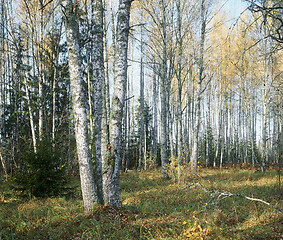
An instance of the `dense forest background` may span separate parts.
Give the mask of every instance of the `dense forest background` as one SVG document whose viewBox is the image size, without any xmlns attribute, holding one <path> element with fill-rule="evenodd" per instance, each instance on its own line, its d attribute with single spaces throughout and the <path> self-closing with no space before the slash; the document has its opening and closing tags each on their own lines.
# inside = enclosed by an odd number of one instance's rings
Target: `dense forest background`
<svg viewBox="0 0 283 240">
<path fill-rule="evenodd" d="M 283 61 L 283 0 L 237 0 L 242 9 L 232 9 L 231 0 L 0 0 L 0 239 L 247 239 L 282 239 L 282 202 L 281 171 L 283 151 L 282 81 Z"/>
<path fill-rule="evenodd" d="M 169 170 L 163 167 L 169 165 L 179 173 L 175 176 L 180 179 L 180 166 L 190 163 L 193 173 L 199 164 L 208 167 L 222 167 L 228 164 L 249 164 L 265 171 L 266 167 L 280 162 L 282 153 L 282 1 L 246 1 L 248 8 L 235 20 L 231 21 L 223 9 L 223 2 L 206 0 L 146 1 L 132 1 L 128 51 L 128 76 L 125 89 L 121 134 L 120 156 L 121 170 L 138 168 L 140 170 L 162 165 L 163 176 L 167 175 Z M 48 1 L 26 0 L 1 0 L 0 39 L 0 171 L 4 174 L 13 173 L 15 169 L 21 166 L 22 153 L 28 148 L 36 149 L 38 141 L 43 138 L 48 139 L 53 147 L 60 150 L 61 157 L 67 160 L 69 173 L 78 173 L 78 168 L 73 107 L 71 96 L 66 33 L 64 19 L 65 15 L 59 0 Z M 95 167 L 96 103 L 92 40 L 93 22 L 93 1 L 76 1 L 73 5 L 78 17 L 80 58 L 83 79 L 84 105 L 87 110 L 88 130 L 93 163 Z M 103 84 L 101 99 L 103 103 L 102 125 L 109 131 L 109 119 L 116 76 L 117 52 L 117 1 L 104 1 L 103 2 L 103 47 L 105 80 Z M 103 141 L 102 133 L 102 142 L 107 150 L 107 140 Z"/>
</svg>

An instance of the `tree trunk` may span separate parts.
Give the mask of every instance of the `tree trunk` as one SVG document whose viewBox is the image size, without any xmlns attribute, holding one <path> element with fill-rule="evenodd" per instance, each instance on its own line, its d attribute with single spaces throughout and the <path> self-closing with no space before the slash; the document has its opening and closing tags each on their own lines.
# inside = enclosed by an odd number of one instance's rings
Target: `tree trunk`
<svg viewBox="0 0 283 240">
<path fill-rule="evenodd" d="M 156 71 L 157 71 L 156 67 L 156 63 L 154 61 L 153 70 L 153 102 L 152 100 L 153 104 L 153 128 L 152 141 L 153 147 L 152 145 L 153 151 L 152 149 L 153 155 L 152 153 L 153 159 L 154 167 L 157 167 L 158 163 L 157 162 L 157 133 L 158 125 L 157 127 L 158 111 L 158 98 L 157 81 L 157 75 Z"/>
<path fill-rule="evenodd" d="M 41 0 L 39 0 L 41 9 L 40 10 L 40 27 L 39 40 L 38 47 L 39 61 L 38 65 L 39 67 L 38 71 L 40 72 L 38 74 L 39 78 L 38 87 L 39 107 L 38 129 L 39 133 L 39 139 L 41 140 L 43 136 L 43 81 L 44 77 L 43 66 L 43 53 L 43 31 L 44 27 L 43 14 L 43 9 L 44 11 L 43 5 L 43 1 Z"/>
<path fill-rule="evenodd" d="M 98 200 L 95 185 L 91 157 L 89 146 L 89 142 L 86 110 L 84 104 L 84 95 L 82 83 L 82 76 L 80 60 L 79 34 L 78 23 L 78 15 L 75 11 L 76 7 L 75 8 L 71 0 L 64 0 L 63 4 L 66 16 L 66 22 L 65 20 L 67 42 L 69 61 L 69 67 L 71 90 L 73 105 L 75 129 L 77 151 L 80 171 L 81 186 L 85 210 L 86 212 L 90 212 Z"/>
<path fill-rule="evenodd" d="M 203 76 L 204 66 L 203 68 L 204 49 L 205 37 L 206 25 L 205 12 L 205 8 L 204 4 L 205 0 L 202 0 L 201 5 L 201 39 L 199 67 L 199 78 L 197 84 L 196 105 L 196 114 L 195 121 L 196 125 L 194 129 L 193 140 L 192 152 L 191 157 L 191 170 L 193 174 L 197 174 L 198 149 L 198 139 L 200 127 L 201 113 L 200 107 L 201 105 L 202 84 L 204 78 Z"/>
<path fill-rule="evenodd" d="M 178 0 L 177 3 L 177 21 L 178 27 L 177 25 L 178 31 L 177 33 L 178 51 L 177 74 L 178 84 L 178 98 L 177 119 L 177 128 L 178 136 L 177 140 L 178 144 L 178 176 L 177 174 L 178 183 L 180 183 L 181 170 L 180 169 L 182 164 L 182 160 L 183 156 L 182 157 L 183 151 L 183 142 L 182 113 L 182 61 L 181 63 L 183 51 L 182 30 L 182 19 L 180 5 L 180 0 Z"/>
<path fill-rule="evenodd" d="M 56 110 L 56 81 L 58 77 L 58 64 L 59 60 L 60 46 L 59 47 L 60 42 L 59 42 L 61 37 L 62 27 L 62 23 L 64 22 L 61 22 L 59 36 L 56 48 L 56 53 L 54 66 L 54 70 L 52 86 L 52 140 L 54 145 L 55 140 L 56 124 L 55 120 Z"/>
<path fill-rule="evenodd" d="M 107 198 L 108 200 L 107 194 L 109 190 L 110 189 L 105 189 L 108 187 L 107 178 L 107 174 L 109 166 L 108 162 L 109 156 L 108 145 L 109 147 L 109 121 L 110 109 L 109 88 L 109 66 L 108 49 L 107 32 L 107 28 L 105 16 L 105 11 L 103 11 L 104 25 L 104 38 L 105 60 L 105 84 L 103 85 L 102 94 L 103 94 L 102 99 L 102 119 L 101 128 L 102 126 L 101 135 L 101 152 L 102 168 L 103 198 L 105 203 Z M 106 8 L 105 2 L 104 0 L 104 8 Z"/>
<path fill-rule="evenodd" d="M 25 91 L 27 102 L 29 114 L 30 125 L 31 129 L 32 137 L 34 151 L 36 154 L 37 149 L 36 146 L 36 142 L 35 127 L 34 120 L 33 116 L 31 103 L 30 98 L 28 82 L 29 74 L 27 70 L 25 73 L 26 76 L 23 77 L 24 81 L 25 89 Z M 29 44 L 28 46 L 29 41 L 27 41 L 27 49 L 29 49 Z M 27 66 L 29 66 L 29 61 L 27 58 Z M 21 76 L 21 72 L 19 75 Z M 18 60 L 21 61 L 21 59 Z"/>
<path fill-rule="evenodd" d="M 102 171 L 101 145 L 101 132 L 102 110 L 102 96 L 103 98 L 102 90 L 105 83 L 104 61 L 103 42 L 103 11 L 102 0 L 92 0 L 91 4 L 92 6 L 92 27 L 91 31 L 92 39 L 92 60 L 91 58 L 93 69 L 93 82 L 94 96 L 93 94 L 94 102 L 94 128 L 95 150 L 96 176 L 97 186 L 97 190 L 98 196 L 100 203 L 104 203 L 103 196 Z"/>
<path fill-rule="evenodd" d="M 116 78 L 114 86 L 114 91 L 112 99 L 112 104 L 110 116 L 110 144 L 109 149 L 110 153 L 109 160 L 109 168 L 107 172 L 107 185 L 106 189 L 108 190 L 105 201 L 107 203 L 114 207 L 119 207 L 123 204 L 120 199 L 119 188 L 120 155 L 121 139 L 121 134 L 122 120 L 124 107 L 125 97 L 127 78 L 127 59 L 128 45 L 129 25 L 131 0 L 119 0 L 119 7 L 117 15 L 116 48 L 117 55 L 116 58 L 115 70 Z"/>
<path fill-rule="evenodd" d="M 1 36 L 0 43 L 1 48 L 0 55 L 0 155 L 1 163 L 3 170 L 4 174 L 7 175 L 7 171 L 6 162 L 2 154 L 4 148 L 5 142 L 5 104 L 6 80 L 6 72 L 5 65 L 6 67 L 5 50 L 5 29 L 6 25 L 5 12 L 5 8 L 4 1 L 2 0 L 1 3 L 1 10 L 0 8 L 1 13 L 1 17 L 0 36 Z"/>
<path fill-rule="evenodd" d="M 168 92 L 167 91 L 167 86 L 168 82 L 167 75 L 167 42 L 166 15 L 166 11 L 164 1 L 162 0 L 162 23 L 163 29 L 162 27 L 163 39 L 163 43 L 161 70 L 160 88 L 161 98 L 161 122 L 160 137 L 161 159 L 162 175 L 164 178 L 168 178 L 168 123 L 168 113 L 167 108 L 169 96 L 167 96 Z"/>
<path fill-rule="evenodd" d="M 145 163 L 144 153 L 145 147 L 145 142 L 144 115 L 144 73 L 143 54 L 143 26 L 141 26 L 141 41 L 140 45 L 141 49 L 140 70 L 140 130 L 139 149 L 139 163 L 138 168 L 140 171 L 142 167 Z M 141 17 L 142 19 L 142 15 L 141 13 Z"/>
<path fill-rule="evenodd" d="M 263 79 L 262 96 L 262 155 L 261 168 L 262 172 L 266 172 L 266 163 L 268 158 L 267 143 L 267 125 L 268 105 L 268 79 L 269 75 L 268 70 L 268 55 L 267 38 L 265 38 L 264 43 L 264 59 L 263 63 L 264 73 Z M 264 36 L 268 35 L 267 34 L 267 27 L 265 22 L 264 27 Z"/>
</svg>

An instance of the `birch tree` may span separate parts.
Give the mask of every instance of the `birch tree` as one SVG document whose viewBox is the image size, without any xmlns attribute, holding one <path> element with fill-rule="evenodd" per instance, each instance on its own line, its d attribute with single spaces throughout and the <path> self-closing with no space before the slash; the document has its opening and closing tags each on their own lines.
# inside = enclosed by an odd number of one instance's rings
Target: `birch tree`
<svg viewBox="0 0 283 240">
<path fill-rule="evenodd" d="M 198 140 L 200 127 L 201 117 L 201 113 L 200 109 L 201 103 L 201 95 L 203 91 L 203 86 L 204 74 L 203 76 L 204 68 L 204 48 L 206 29 L 206 11 L 205 0 L 201 0 L 201 36 L 200 45 L 199 66 L 199 77 L 197 82 L 196 105 L 196 117 L 195 121 L 196 125 L 193 136 L 193 142 L 191 158 L 191 169 L 193 174 L 197 174 L 198 150 Z"/>
<path fill-rule="evenodd" d="M 39 139 L 42 140 L 43 134 L 43 88 L 44 80 L 43 61 L 43 45 L 44 25 L 44 19 L 43 14 L 44 8 L 44 4 L 43 0 L 39 0 L 40 12 L 40 29 L 39 34 L 38 53 L 39 59 L 38 68 L 38 72 L 39 80 L 38 84 L 39 104 L 39 112 L 38 125 L 39 135 Z"/>
<path fill-rule="evenodd" d="M 104 202 L 103 198 L 103 194 L 102 173 L 102 168 L 101 145 L 101 135 L 102 113 L 102 96 L 103 98 L 102 90 L 104 86 L 105 82 L 104 62 L 103 41 L 103 9 L 102 0 L 92 0 L 91 5 L 92 3 L 92 52 L 93 50 L 92 57 L 93 79 L 94 96 L 94 124 L 95 152 L 96 174 L 97 188 L 98 196 L 101 203 Z"/>
<path fill-rule="evenodd" d="M 146 152 L 145 151 L 145 141 L 144 114 L 145 116 L 144 109 L 144 62 L 143 51 L 144 45 L 143 40 L 144 42 L 143 33 L 143 27 L 141 24 L 140 32 L 141 30 L 140 36 L 141 34 L 140 45 L 141 51 L 140 56 L 141 54 L 140 61 L 140 126 L 139 153 L 139 162 L 138 167 L 140 171 L 142 167 L 142 165 L 144 165 L 146 160 L 144 156 L 145 156 Z M 140 14 L 141 19 L 143 19 L 143 15 L 142 10 Z"/>
<path fill-rule="evenodd" d="M 127 78 L 127 59 L 128 47 L 129 25 L 130 14 L 131 0 L 119 0 L 119 5 L 117 15 L 116 45 L 116 53 L 115 72 L 116 76 L 114 86 L 114 92 L 112 98 L 112 103 L 110 117 L 110 141 L 109 148 L 110 154 L 108 163 L 109 167 L 107 171 L 107 180 L 105 188 L 106 194 L 103 195 L 107 197 L 104 202 L 107 203 L 114 207 L 119 207 L 123 204 L 121 203 L 119 189 L 120 191 L 119 182 L 120 161 L 121 157 L 120 155 L 121 139 L 122 118 L 124 115 L 123 113 L 124 109 L 125 97 Z"/>
<path fill-rule="evenodd" d="M 177 123 L 178 145 L 177 143 L 178 149 L 178 183 L 180 183 L 180 177 L 181 173 L 180 172 L 180 168 L 182 164 L 183 143 L 183 135 L 182 108 L 182 59 L 183 49 L 182 28 L 182 21 L 183 21 L 181 13 L 181 1 L 177 0 L 176 6 L 177 8 L 177 37 L 178 51 L 177 70 L 178 90 L 178 96 L 177 119 Z"/>
<path fill-rule="evenodd" d="M 98 200 L 95 185 L 89 145 L 89 141 L 86 111 L 84 104 L 84 93 L 82 83 L 82 76 L 80 58 L 79 33 L 78 22 L 78 12 L 77 14 L 78 6 L 71 0 L 64 0 L 62 5 L 66 16 L 65 24 L 68 50 L 70 80 L 73 105 L 75 129 L 77 151 L 78 157 L 82 192 L 85 210 L 86 212 L 90 212 Z"/>
<path fill-rule="evenodd" d="M 1 15 L 0 22 L 0 73 L 0 158 L 3 171 L 6 176 L 7 174 L 7 165 L 6 160 L 3 156 L 3 151 L 5 144 L 5 137 L 6 133 L 5 124 L 6 98 L 6 96 L 7 74 L 9 69 L 7 69 L 7 54 L 5 54 L 5 51 L 8 47 L 7 36 L 6 38 L 7 30 L 7 7 L 4 1 L 5 0 L 1 0 L 1 6 L 0 11 Z"/>
</svg>

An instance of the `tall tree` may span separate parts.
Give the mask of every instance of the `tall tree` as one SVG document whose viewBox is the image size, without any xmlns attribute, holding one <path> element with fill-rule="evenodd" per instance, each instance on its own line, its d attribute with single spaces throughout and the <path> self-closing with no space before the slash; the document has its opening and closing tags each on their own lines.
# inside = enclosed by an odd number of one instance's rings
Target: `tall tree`
<svg viewBox="0 0 283 240">
<path fill-rule="evenodd" d="M 129 31 L 130 9 L 132 1 L 130 0 L 119 0 L 119 5 L 117 15 L 116 45 L 116 54 L 115 72 L 116 76 L 114 86 L 114 92 L 112 98 L 112 103 L 110 117 L 110 142 L 109 149 L 110 153 L 109 160 L 109 168 L 107 172 L 107 185 L 105 189 L 107 191 L 106 196 L 105 202 L 109 204 L 114 207 L 119 207 L 123 204 L 121 203 L 119 189 L 120 191 L 119 182 L 120 160 L 121 134 L 122 120 L 125 100 L 125 96 L 127 79 L 127 71 L 128 41 Z"/>
<path fill-rule="evenodd" d="M 71 88 L 74 116 L 76 142 L 79 165 L 80 172 L 81 186 L 85 210 L 86 212 L 90 212 L 98 200 L 95 185 L 89 145 L 89 141 L 86 110 L 84 104 L 84 95 L 82 73 L 80 59 L 79 31 L 78 18 L 78 8 L 76 0 L 74 4 L 72 0 L 64 0 L 62 5 L 66 16 L 65 22 L 68 50 L 69 68 Z"/>
<path fill-rule="evenodd" d="M 39 135 L 39 139 L 41 140 L 43 136 L 43 90 L 44 80 L 43 61 L 43 53 L 44 45 L 43 47 L 44 23 L 44 6 L 45 4 L 43 0 L 39 0 L 40 12 L 40 29 L 39 33 L 38 52 L 38 57 L 39 61 L 38 66 L 38 73 L 39 79 L 38 83 L 39 111 L 38 125 Z"/>
<path fill-rule="evenodd" d="M 193 174 L 197 173 L 198 151 L 198 140 L 200 128 L 201 116 L 200 105 L 201 107 L 201 96 L 203 91 L 204 69 L 204 49 L 206 30 L 207 19 L 206 18 L 206 11 L 205 0 L 201 0 L 201 36 L 200 45 L 199 66 L 199 77 L 197 83 L 196 104 L 196 117 L 195 121 L 196 125 L 194 132 L 193 138 L 193 142 L 191 158 L 191 169 Z"/>
<path fill-rule="evenodd" d="M 103 194 L 102 173 L 102 167 L 101 146 L 102 114 L 102 101 L 103 96 L 102 91 L 104 87 L 105 81 L 104 61 L 103 40 L 103 9 L 102 0 L 92 0 L 92 35 L 92 58 L 93 78 L 94 100 L 94 128 L 95 150 L 96 176 L 98 197 L 101 203 L 104 202 L 103 198 Z"/>
<path fill-rule="evenodd" d="M 183 149 L 183 134 L 182 107 L 182 84 L 183 86 L 182 79 L 182 59 L 183 49 L 182 28 L 182 22 L 181 5 L 181 1 L 177 0 L 176 4 L 177 10 L 177 35 L 178 51 L 177 70 L 178 90 L 178 101 L 177 114 L 177 123 L 178 129 L 177 127 L 178 138 L 177 143 L 178 141 L 177 147 L 178 145 L 178 183 L 180 183 L 180 177 L 181 173 L 180 172 L 180 168 L 182 164 L 182 160 L 183 156 L 182 157 Z"/>
<path fill-rule="evenodd" d="M 140 30 L 141 31 L 140 48 L 141 48 L 140 67 L 140 126 L 139 153 L 139 162 L 138 167 L 140 171 L 142 167 L 142 165 L 144 165 L 146 160 L 144 156 L 145 156 L 146 152 L 145 151 L 145 138 L 144 119 L 145 115 L 144 106 L 144 62 L 144 54 L 143 50 L 144 46 L 143 28 L 142 24 Z M 143 13 L 141 9 L 140 17 L 143 19 Z"/>
</svg>

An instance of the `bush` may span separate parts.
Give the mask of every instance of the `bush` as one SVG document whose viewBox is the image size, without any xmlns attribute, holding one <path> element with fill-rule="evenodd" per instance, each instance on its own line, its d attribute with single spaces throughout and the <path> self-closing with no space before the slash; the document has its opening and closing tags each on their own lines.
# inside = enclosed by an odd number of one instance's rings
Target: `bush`
<svg viewBox="0 0 283 240">
<path fill-rule="evenodd" d="M 15 186 L 16 189 L 21 191 L 24 196 L 35 197 L 46 197 L 58 195 L 65 192 L 68 189 L 65 187 L 67 182 L 66 173 L 66 162 L 61 159 L 57 151 L 54 150 L 50 141 L 46 140 L 38 141 L 36 154 L 33 149 L 29 149 L 23 153 L 20 167 L 16 172 L 14 180 L 16 185 Z"/>
</svg>

